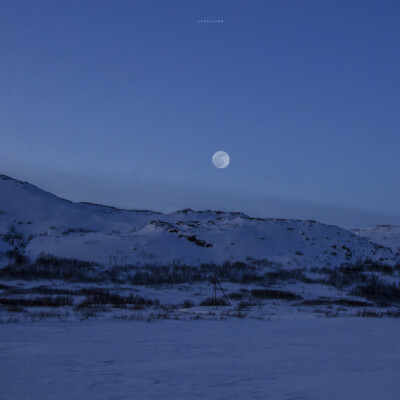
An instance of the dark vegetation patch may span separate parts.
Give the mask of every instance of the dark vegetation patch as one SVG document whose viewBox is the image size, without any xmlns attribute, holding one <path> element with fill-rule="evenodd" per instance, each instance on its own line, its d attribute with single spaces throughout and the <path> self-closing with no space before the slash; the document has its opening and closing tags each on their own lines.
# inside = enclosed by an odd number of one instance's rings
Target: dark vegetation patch
<svg viewBox="0 0 400 400">
<path fill-rule="evenodd" d="M 347 298 L 337 299 L 330 299 L 322 297 L 318 297 L 320 298 L 306 300 L 302 301 L 299 305 L 306 306 L 310 306 L 333 305 L 337 305 L 345 307 L 366 307 L 371 306 L 371 304 L 364 301 L 348 299 Z"/>
<path fill-rule="evenodd" d="M 384 314 L 381 312 L 376 311 L 371 309 L 365 309 L 361 311 L 358 311 L 356 315 L 361 317 L 376 318 L 382 318 Z"/>
<path fill-rule="evenodd" d="M 12 263 L 0 270 L 0 279 L 19 279 L 28 280 L 51 279 L 56 279 L 68 281 L 91 282 L 95 282 L 99 281 L 99 271 L 96 271 L 96 263 L 73 259 L 59 258 L 49 255 L 40 255 L 34 263 L 29 263 L 27 259 L 22 260 L 22 262 L 17 262 L 16 258 Z"/>
<path fill-rule="evenodd" d="M 29 313 L 29 316 L 32 322 L 38 321 L 42 321 L 51 318 L 57 318 L 65 322 L 65 317 L 66 317 L 70 316 L 68 312 L 63 313 L 52 311 L 39 311 L 37 312 Z"/>
<path fill-rule="evenodd" d="M 76 307 L 79 308 L 89 307 L 93 305 L 110 305 L 117 308 L 125 308 L 130 305 L 138 306 L 139 309 L 151 306 L 159 307 L 160 303 L 158 299 L 150 299 L 135 295 L 122 296 L 122 295 L 111 293 L 109 291 L 96 288 L 91 288 L 82 291 L 85 293 L 85 299 Z"/>
<path fill-rule="evenodd" d="M 15 225 L 12 225 L 9 230 L 6 234 L 1 234 L 0 236 L 2 239 L 2 240 L 6 242 L 12 246 L 14 245 L 14 240 L 21 241 L 23 240 L 23 235 L 16 230 Z"/>
<path fill-rule="evenodd" d="M 246 285 L 251 284 L 265 287 L 279 283 L 292 282 L 318 283 L 332 286 L 341 290 L 345 289 L 349 294 L 361 297 L 380 305 L 400 304 L 400 285 L 387 283 L 384 278 L 400 272 L 400 264 L 393 267 L 383 263 L 367 260 L 354 264 L 346 263 L 337 268 L 314 268 L 310 271 L 321 274 L 321 278 L 314 280 L 307 277 L 305 269 L 298 268 L 290 270 L 280 269 L 271 270 L 272 264 L 265 260 L 248 259 L 244 262 L 228 262 L 218 265 L 212 263 L 193 266 L 177 263 L 161 266 L 152 264 L 115 266 L 108 269 L 95 263 L 73 259 L 59 258 L 49 255 L 42 254 L 35 262 L 31 263 L 17 251 L 13 251 L 8 254 L 11 261 L 9 265 L 0 270 L 0 279 L 7 280 L 19 279 L 26 280 L 56 280 L 91 283 L 110 282 L 118 284 L 147 285 L 169 285 L 204 282 L 213 282 L 215 275 L 222 282 L 229 282 Z M 141 308 L 140 300 L 132 298 L 127 300 L 124 296 L 110 298 L 111 294 L 102 297 L 109 299 L 100 301 L 96 296 L 102 295 L 94 292 L 91 298 L 85 289 L 71 290 L 41 286 L 30 288 L 19 288 L 14 286 L 0 285 L 3 296 L 35 294 L 46 296 L 70 296 L 77 295 L 88 296 L 88 303 L 124 305 L 130 304 Z M 302 300 L 302 297 L 288 291 L 268 289 L 256 289 L 251 292 L 252 298 L 271 299 Z M 351 307 L 365 307 L 370 303 L 356 305 L 356 300 L 341 299 L 334 302 L 333 304 Z M 243 291 L 229 294 L 232 300 L 243 301 L 249 298 Z M 305 300 L 304 305 L 327 305 L 327 299 Z M 267 267 L 270 272 L 264 272 Z"/>
<path fill-rule="evenodd" d="M 96 318 L 104 316 L 103 312 L 108 311 L 105 307 L 106 306 L 97 306 L 93 305 L 89 306 L 90 305 L 83 307 L 75 307 L 75 314 L 79 317 L 81 321 L 86 320 L 90 318 Z"/>
<path fill-rule="evenodd" d="M 396 309 L 398 310 L 387 310 L 385 314 L 389 317 L 398 318 L 400 318 L 400 309 Z"/>
<path fill-rule="evenodd" d="M 233 292 L 229 294 L 229 298 L 233 300 L 241 300 L 245 297 L 247 297 L 246 293 L 242 292 Z"/>
<path fill-rule="evenodd" d="M 256 267 L 250 267 L 244 263 L 237 262 L 233 263 L 225 263 L 217 267 L 215 264 L 203 264 L 199 267 L 195 267 L 178 264 L 173 264 L 165 266 L 159 266 L 149 265 L 132 267 L 128 267 L 124 272 L 120 269 L 115 269 L 115 275 L 111 280 L 120 281 L 122 282 L 127 281 L 132 284 L 137 285 L 149 285 L 172 284 L 191 283 L 212 281 L 216 274 L 220 280 L 235 282 L 247 282 L 249 275 L 256 275 Z"/>
<path fill-rule="evenodd" d="M 298 269 L 285 270 L 283 269 L 265 273 L 264 276 L 267 284 L 271 285 L 276 283 L 280 281 L 286 281 L 288 280 L 299 281 L 307 283 L 315 283 L 315 281 L 311 279 L 306 277 L 303 269 L 297 268 Z"/>
<path fill-rule="evenodd" d="M 399 285 L 394 284 L 390 284 L 385 282 L 375 275 L 371 275 L 365 282 L 357 286 L 353 289 L 352 294 L 364 297 L 369 300 L 374 301 L 382 305 L 399 304 L 400 302 L 400 289 Z"/>
<path fill-rule="evenodd" d="M 218 298 L 211 298 L 211 297 L 202 301 L 199 305 L 202 306 L 226 306 L 228 305 L 227 301 L 223 298 L 222 297 Z"/>
<path fill-rule="evenodd" d="M 177 263 L 160 266 L 151 264 L 114 266 L 107 269 L 95 263 L 73 259 L 60 258 L 44 254 L 40 255 L 36 261 L 31 263 L 27 259 L 16 252 L 13 256 L 12 261 L 9 265 L 0 270 L 0 279 L 9 280 L 17 279 L 26 280 L 61 280 L 71 282 L 99 283 L 100 282 L 129 283 L 133 285 L 154 285 L 192 283 L 210 281 L 216 276 L 222 281 L 228 281 L 241 284 L 271 285 L 281 281 L 301 281 L 307 283 L 316 282 L 306 277 L 303 269 L 286 270 L 282 269 L 264 273 L 265 268 L 271 265 L 267 260 L 250 260 L 246 262 L 226 262 L 220 265 L 205 263 L 198 266 L 193 266 Z"/>
<path fill-rule="evenodd" d="M 377 262 L 372 262 L 365 265 L 366 266 L 366 270 L 372 272 L 376 272 L 381 273 L 385 275 L 393 275 L 395 271 L 395 270 L 393 267 L 386 264 L 381 263 Z"/>
<path fill-rule="evenodd" d="M 189 300 L 185 300 L 181 305 L 182 308 L 191 308 L 195 306 L 195 303 L 193 301 Z"/>
<path fill-rule="evenodd" d="M 12 266 L 16 266 L 16 267 L 25 265 L 30 262 L 29 261 L 28 258 L 21 254 L 16 250 L 8 250 L 5 254 L 9 261 L 11 267 Z"/>
<path fill-rule="evenodd" d="M 5 305 L 5 306 L 3 305 L 9 313 L 10 312 L 25 312 L 25 310 L 22 306 L 16 305 Z"/>
<path fill-rule="evenodd" d="M 54 297 L 46 296 L 41 297 L 21 298 L 0 298 L 0 304 L 8 307 L 12 306 L 27 307 L 56 307 L 69 306 L 73 305 L 73 298 L 70 296 L 58 296 Z"/>
<path fill-rule="evenodd" d="M 347 286 L 364 283 L 368 278 L 364 271 L 366 270 L 362 266 L 358 265 L 344 264 L 338 268 L 332 269 L 326 269 L 328 276 L 324 283 L 337 288 L 340 289 Z"/>
<path fill-rule="evenodd" d="M 292 292 L 280 290 L 266 289 L 253 289 L 252 291 L 251 289 L 251 294 L 254 298 L 261 299 L 275 299 L 290 300 L 288 301 L 295 300 L 301 300 L 302 298 L 301 296 L 296 294 Z"/>
<path fill-rule="evenodd" d="M 2 290 L 2 295 L 12 295 L 16 294 L 20 295 L 29 294 L 55 295 L 78 295 L 82 294 L 80 289 L 77 290 L 73 290 L 61 288 L 55 288 L 43 286 L 40 286 L 28 288 L 23 288 L 15 286 L 4 285 L 0 285 L 0 290 Z"/>
<path fill-rule="evenodd" d="M 365 284 L 370 278 L 372 273 L 378 273 L 384 275 L 388 275 L 393 276 L 398 267 L 397 266 L 393 267 L 384 263 L 378 262 L 374 262 L 368 259 L 362 261 L 358 261 L 354 264 L 345 263 L 336 268 L 312 268 L 310 272 L 322 273 L 327 275 L 327 278 L 318 280 L 317 282 L 335 287 L 339 289 L 351 286 Z"/>
<path fill-rule="evenodd" d="M 213 247 L 213 245 L 203 240 L 197 238 L 196 235 L 182 235 L 182 234 L 178 236 L 181 237 L 185 237 L 188 241 L 192 242 L 198 246 L 203 247 Z"/>
<path fill-rule="evenodd" d="M 71 233 L 86 233 L 97 232 L 97 231 L 81 228 L 68 228 L 62 232 L 63 235 L 67 235 Z"/>
<path fill-rule="evenodd" d="M 389 283 L 384 280 L 381 276 L 393 276 L 396 271 L 400 270 L 398 264 L 394 267 L 384 263 L 374 262 L 368 259 L 363 261 L 359 261 L 355 264 L 343 264 L 337 268 L 314 268 L 310 271 L 326 274 L 326 278 L 319 279 L 318 283 L 326 284 L 341 289 L 347 289 L 351 295 L 359 296 L 376 303 L 381 306 L 386 306 L 392 304 L 400 304 L 400 288 L 399 284 Z"/>
<path fill-rule="evenodd" d="M 0 279 L 9 280 L 15 279 L 30 280 L 55 279 L 73 282 L 100 282 L 129 283 L 137 285 L 150 285 L 171 284 L 190 283 L 210 281 L 217 273 L 218 279 L 236 282 L 262 282 L 265 278 L 257 273 L 257 268 L 242 262 L 226 262 L 221 265 L 209 264 L 203 264 L 199 267 L 195 267 L 177 263 L 162 266 L 149 264 L 145 265 L 131 265 L 117 266 L 107 269 L 102 268 L 96 263 L 72 259 L 60 258 L 42 254 L 33 264 L 24 258 L 17 262 L 15 258 L 9 265 L 0 270 Z"/>
<path fill-rule="evenodd" d="M 243 300 L 238 303 L 236 307 L 237 310 L 248 310 L 250 307 L 258 305 L 256 304 L 258 303 Z"/>
</svg>

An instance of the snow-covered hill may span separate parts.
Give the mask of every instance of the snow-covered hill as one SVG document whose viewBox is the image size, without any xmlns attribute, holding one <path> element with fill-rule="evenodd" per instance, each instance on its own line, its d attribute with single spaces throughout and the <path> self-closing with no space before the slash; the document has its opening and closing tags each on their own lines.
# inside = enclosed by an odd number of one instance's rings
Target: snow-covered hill
<svg viewBox="0 0 400 400">
<path fill-rule="evenodd" d="M 106 265 L 143 263 L 164 264 L 176 261 L 192 265 L 211 262 L 220 263 L 227 261 L 243 261 L 249 258 L 279 262 L 288 267 L 336 266 L 344 262 L 354 262 L 358 259 L 367 257 L 391 263 L 395 261 L 396 256 L 390 248 L 371 243 L 360 231 L 355 232 L 313 221 L 252 218 L 244 214 L 236 212 L 182 210 L 169 214 L 137 210 L 122 210 L 106 206 L 83 203 L 75 203 L 59 198 L 28 183 L 18 181 L 3 175 L 0 179 L 0 253 L 4 252 L 18 246 L 21 252 L 33 260 L 42 252 L 61 257 L 74 258 L 98 262 Z M 394 247 L 391 241 L 388 246 Z"/>
<path fill-rule="evenodd" d="M 373 228 L 365 229 L 354 229 L 353 232 L 365 238 L 374 243 L 376 243 L 386 247 L 390 247 L 395 253 L 400 253 L 400 226 L 383 225 L 379 225 Z"/>
</svg>

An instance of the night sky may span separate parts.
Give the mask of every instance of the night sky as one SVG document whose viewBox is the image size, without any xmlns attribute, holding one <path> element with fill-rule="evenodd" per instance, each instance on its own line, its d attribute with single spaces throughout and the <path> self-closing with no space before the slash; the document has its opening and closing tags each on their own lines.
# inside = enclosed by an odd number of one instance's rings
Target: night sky
<svg viewBox="0 0 400 400">
<path fill-rule="evenodd" d="M 400 224 L 400 1 L 341 0 L 207 1 L 182 0 L 78 1 L 0 1 L 0 173 L 32 183 L 58 195 L 76 201 L 88 201 L 126 208 L 151 209 L 170 212 L 183 208 L 241 211 L 260 217 L 305 218 L 353 228 L 385 223 Z M 219 149 L 229 153 L 230 165 L 222 170 L 212 166 L 211 157 Z"/>
</svg>

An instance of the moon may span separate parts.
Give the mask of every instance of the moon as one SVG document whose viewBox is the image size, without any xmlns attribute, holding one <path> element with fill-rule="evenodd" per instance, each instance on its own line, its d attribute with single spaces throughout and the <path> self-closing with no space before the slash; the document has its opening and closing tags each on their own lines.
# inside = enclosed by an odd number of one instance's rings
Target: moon
<svg viewBox="0 0 400 400">
<path fill-rule="evenodd" d="M 230 157 L 229 156 L 226 152 L 222 151 L 216 151 L 212 157 L 212 161 L 213 165 L 217 168 L 225 168 L 229 165 L 230 161 Z"/>
</svg>

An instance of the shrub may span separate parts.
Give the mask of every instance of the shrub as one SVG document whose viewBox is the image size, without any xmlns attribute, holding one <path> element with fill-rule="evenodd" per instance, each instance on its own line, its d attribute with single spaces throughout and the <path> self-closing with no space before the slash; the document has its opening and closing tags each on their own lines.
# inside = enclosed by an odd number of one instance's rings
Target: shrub
<svg viewBox="0 0 400 400">
<path fill-rule="evenodd" d="M 301 296 L 291 292 L 279 290 L 267 289 L 254 289 L 251 291 L 251 295 L 256 298 L 261 299 L 272 299 L 293 300 L 301 300 L 302 298 Z"/>
<path fill-rule="evenodd" d="M 320 298 L 305 300 L 299 304 L 304 306 L 308 306 L 331 305 L 337 305 L 345 307 L 363 307 L 370 306 L 371 304 L 364 301 L 354 300 L 345 298 L 341 299 L 330 299 L 322 297 L 318 297 Z"/>
<path fill-rule="evenodd" d="M 253 303 L 246 301 L 241 301 L 237 304 L 236 309 L 239 310 L 247 310 L 249 307 L 257 305 L 255 304 L 257 303 Z"/>
<path fill-rule="evenodd" d="M 22 264 L 12 264 L 0 270 L 0 279 L 22 279 L 27 280 L 50 279 L 57 279 L 69 281 L 75 281 L 88 282 L 99 281 L 99 278 L 95 277 L 95 263 L 72 259 L 59 258 L 49 255 L 42 255 L 32 264 L 26 262 Z"/>
<path fill-rule="evenodd" d="M 388 284 L 384 282 L 375 275 L 371 275 L 368 279 L 364 284 L 361 284 L 355 287 L 352 293 L 358 296 L 364 297 L 370 300 L 380 302 L 385 304 L 400 303 L 400 288 L 394 284 Z"/>
<path fill-rule="evenodd" d="M 301 281 L 307 283 L 314 283 L 314 281 L 306 277 L 304 273 L 304 269 L 297 268 L 295 269 L 287 270 L 283 269 L 271 272 L 265 273 L 264 275 L 265 279 L 268 283 L 269 285 L 274 284 L 278 281 L 282 281 L 291 280 Z"/>
<path fill-rule="evenodd" d="M 134 285 L 153 285 L 203 282 L 210 281 L 216 274 L 221 281 L 226 280 L 237 283 L 264 283 L 265 276 L 257 274 L 257 267 L 241 262 L 226 262 L 218 266 L 212 263 L 201 265 L 197 267 L 174 263 L 162 266 L 149 264 L 143 265 L 132 265 L 114 266 L 108 269 L 100 268 L 97 263 L 73 259 L 59 258 L 51 255 L 41 254 L 34 263 L 30 263 L 26 258 L 16 260 L 17 252 L 12 263 L 0 270 L 0 279 L 22 279 L 26 280 L 55 279 L 74 282 L 100 282 L 109 281 L 117 283 L 123 283 L 128 282 Z"/>
<path fill-rule="evenodd" d="M 386 313 L 387 316 L 396 318 L 400 318 L 400 310 L 387 310 Z"/>
<path fill-rule="evenodd" d="M 60 313 L 52 311 L 40 311 L 38 312 L 30 313 L 29 315 L 31 319 L 32 322 L 36 322 L 34 321 L 39 320 L 41 321 L 44 320 L 48 318 L 57 318 L 61 319 L 63 316 L 66 317 L 70 314 L 66 313 L 64 315 Z"/>
<path fill-rule="evenodd" d="M 225 299 L 223 298 L 207 298 L 200 303 L 200 306 L 226 306 L 228 305 Z"/>
<path fill-rule="evenodd" d="M 370 262 L 372 263 L 366 265 L 366 270 L 368 271 L 381 273 L 387 275 L 393 275 L 394 273 L 394 268 L 386 264 L 381 263 L 377 262 Z"/>
<path fill-rule="evenodd" d="M 245 295 L 245 293 L 243 292 L 234 292 L 229 294 L 229 298 L 233 300 L 242 300 Z"/>
<path fill-rule="evenodd" d="M 103 316 L 103 315 L 97 307 L 86 307 L 82 308 L 76 308 L 75 310 L 75 314 L 80 317 L 80 321 L 83 321 L 90 318 L 99 317 Z"/>
<path fill-rule="evenodd" d="M 359 284 L 365 282 L 368 278 L 364 272 L 364 268 L 362 265 L 342 264 L 339 268 L 331 269 L 325 268 L 321 270 L 329 275 L 328 276 L 324 283 L 335 287 L 341 289 L 346 286 L 349 286 L 355 284 Z"/>
<path fill-rule="evenodd" d="M 86 295 L 85 299 L 79 304 L 78 308 L 88 307 L 92 305 L 111 305 L 115 307 L 124 308 L 128 305 L 143 306 L 159 306 L 160 303 L 158 299 L 149 299 L 136 295 L 132 295 L 124 296 L 99 289 L 90 289 L 82 291 L 87 294 Z"/>
<path fill-rule="evenodd" d="M 231 317 L 235 317 L 241 319 L 246 318 L 248 314 L 240 311 L 236 312 L 232 312 L 228 315 Z"/>
<path fill-rule="evenodd" d="M 7 306 L 33 307 L 54 307 L 69 306 L 73 304 L 73 300 L 71 296 L 57 296 L 55 297 L 45 296 L 43 297 L 21 298 L 0 298 L 0 304 Z"/>
<path fill-rule="evenodd" d="M 378 318 L 382 318 L 383 317 L 383 313 L 379 312 L 374 311 L 376 310 L 366 309 L 361 310 L 363 311 L 358 311 L 356 315 L 362 317 Z"/>
<path fill-rule="evenodd" d="M 24 308 L 18 305 L 8 305 L 7 307 L 7 311 L 10 312 L 24 312 L 25 310 Z"/>
<path fill-rule="evenodd" d="M 193 304 L 195 303 L 189 300 L 186 300 L 181 304 L 182 308 L 190 308 L 194 307 L 195 304 Z"/>
<path fill-rule="evenodd" d="M 19 267 L 26 264 L 29 261 L 27 257 L 21 254 L 16 250 L 10 250 L 6 252 L 6 257 L 9 259 L 12 266 L 13 267 Z"/>
<path fill-rule="evenodd" d="M 328 275 L 328 277 L 320 282 L 342 289 L 343 287 L 364 284 L 371 278 L 369 272 L 375 272 L 387 275 L 393 275 L 396 268 L 381 262 L 374 262 L 369 259 L 358 260 L 356 264 L 352 264 L 346 263 L 342 264 L 337 268 L 312 268 L 311 271 L 318 273 L 324 273 Z"/>
</svg>

